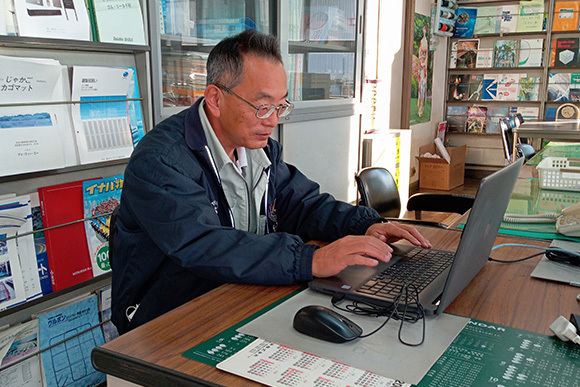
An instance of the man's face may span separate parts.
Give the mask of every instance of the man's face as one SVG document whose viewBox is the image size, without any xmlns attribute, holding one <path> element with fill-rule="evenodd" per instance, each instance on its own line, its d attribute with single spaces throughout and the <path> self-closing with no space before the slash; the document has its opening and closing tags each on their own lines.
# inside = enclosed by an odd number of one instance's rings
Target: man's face
<svg viewBox="0 0 580 387">
<path fill-rule="evenodd" d="M 237 147 L 245 147 L 251 149 L 257 149 L 265 147 L 268 139 L 277 125 L 279 120 L 275 110 L 270 117 L 263 119 L 256 118 L 256 110 L 246 103 L 230 93 L 220 89 L 222 94 L 222 101 L 220 108 L 219 124 L 214 129 L 223 146 L 228 153 Z M 274 61 L 247 55 L 244 59 L 244 72 L 240 83 L 231 89 L 232 91 L 249 102 L 256 106 L 267 104 L 279 105 L 284 104 L 288 94 L 286 73 L 282 64 Z"/>
</svg>

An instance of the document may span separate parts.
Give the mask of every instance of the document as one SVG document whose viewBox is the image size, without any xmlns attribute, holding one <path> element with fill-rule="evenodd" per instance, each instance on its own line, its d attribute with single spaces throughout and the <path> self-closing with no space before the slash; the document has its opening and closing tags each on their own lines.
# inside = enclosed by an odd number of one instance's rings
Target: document
<svg viewBox="0 0 580 387">
<path fill-rule="evenodd" d="M 0 332 L 0 363 L 2 367 L 10 366 L 0 372 L 0 385 L 8 387 L 43 387 L 42 380 L 39 355 L 14 363 L 22 358 L 38 351 L 39 347 L 38 338 L 38 320 L 34 319 L 26 323 L 20 324 Z"/>
<path fill-rule="evenodd" d="M 105 382 L 106 378 L 104 374 L 95 370 L 91 363 L 91 352 L 93 348 L 104 344 L 103 334 L 99 326 L 97 295 L 93 295 L 83 299 L 77 300 L 66 305 L 43 314 L 38 317 L 39 323 L 40 349 L 45 349 L 54 346 L 41 353 L 46 383 L 47 387 L 56 387 L 73 386 L 78 387 L 95 386 Z"/>
<path fill-rule="evenodd" d="M 6 239 L 14 236 L 19 227 L 25 222 L 23 220 L 15 217 L 0 214 L 0 310 L 22 303 L 26 301 L 26 296 L 22 274 L 22 272 L 15 239 Z"/>
<path fill-rule="evenodd" d="M 23 284 L 27 301 L 40 297 L 42 295 L 42 291 L 38 271 L 33 234 L 21 236 L 15 239 L 17 255 L 20 263 Z M 30 198 L 29 194 L 17 197 L 0 200 L 0 215 L 5 219 L 11 218 L 13 224 L 5 224 L 1 227 L 6 231 L 11 230 L 16 235 L 30 233 L 33 229 Z"/>
<path fill-rule="evenodd" d="M 3 151 L 0 155 L 0 177 L 30 172 L 61 168 L 77 164 L 69 113 L 66 105 L 51 104 L 43 105 L 38 103 L 46 102 L 67 101 L 65 91 L 68 87 L 66 66 L 62 66 L 58 61 L 49 59 L 21 58 L 0 56 L 0 141 L 3 145 Z M 15 106 L 5 106 L 12 104 L 23 104 Z"/>
<path fill-rule="evenodd" d="M 90 22 L 88 12 L 84 0 L 31 1 L 17 0 L 13 2 L 18 28 L 19 36 L 32 37 L 62 39 L 85 40 L 90 40 Z"/>
<path fill-rule="evenodd" d="M 142 45 L 146 44 L 144 29 L 143 16 L 139 0 L 89 0 L 92 2 L 98 34 L 98 41 L 103 42 Z"/>
<path fill-rule="evenodd" d="M 79 156 L 81 164 L 85 164 L 127 158 L 131 155 L 134 146 L 144 134 L 140 101 L 127 101 L 139 97 L 135 69 L 128 67 L 109 67 L 73 66 L 72 100 L 82 102 L 72 105 L 72 115 Z"/>
</svg>

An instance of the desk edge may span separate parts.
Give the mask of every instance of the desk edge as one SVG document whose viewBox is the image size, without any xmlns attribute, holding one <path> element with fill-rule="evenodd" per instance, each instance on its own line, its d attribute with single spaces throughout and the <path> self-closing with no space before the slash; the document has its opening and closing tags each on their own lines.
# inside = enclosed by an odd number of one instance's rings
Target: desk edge
<svg viewBox="0 0 580 387">
<path fill-rule="evenodd" d="M 114 376 L 131 382 L 145 386 L 209 386 L 214 387 L 219 385 L 179 372 L 147 362 L 106 349 L 97 347 L 92 350 L 91 357 L 92 364 L 95 369 L 108 375 Z"/>
</svg>

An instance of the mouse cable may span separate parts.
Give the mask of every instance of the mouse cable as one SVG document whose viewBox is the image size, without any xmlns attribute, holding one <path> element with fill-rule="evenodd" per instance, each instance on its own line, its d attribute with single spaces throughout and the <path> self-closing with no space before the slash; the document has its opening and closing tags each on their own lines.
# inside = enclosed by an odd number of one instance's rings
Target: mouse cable
<svg viewBox="0 0 580 387">
<path fill-rule="evenodd" d="M 548 247 L 544 247 L 524 244 L 510 243 L 505 243 L 493 247 L 491 251 L 503 247 L 523 247 L 543 250 L 543 252 L 534 254 L 526 257 L 514 260 L 500 260 L 489 257 L 488 260 L 503 263 L 515 263 L 524 261 L 546 253 L 547 258 L 555 261 L 564 262 L 562 261 L 575 265 L 580 265 L 580 253 L 552 246 Z"/>
<path fill-rule="evenodd" d="M 425 335 L 425 315 L 424 310 L 418 299 L 418 290 L 413 285 L 415 295 L 409 294 L 409 285 L 405 283 L 395 298 L 392 307 L 378 307 L 372 304 L 362 301 L 354 301 L 342 308 L 338 303 L 345 297 L 332 297 L 332 305 L 339 310 L 351 313 L 358 315 L 380 317 L 381 316 L 387 316 L 384 322 L 377 328 L 370 333 L 359 336 L 360 338 L 368 337 L 376 333 L 380 330 L 392 319 L 401 321 L 398 332 L 398 338 L 401 343 L 408 346 L 418 346 L 424 343 Z M 402 339 L 402 330 L 405 322 L 413 324 L 423 319 L 422 332 L 422 337 L 419 343 L 409 343 Z M 416 304 L 419 313 L 411 313 L 407 310 L 408 304 Z M 400 303 L 404 296 L 405 303 Z M 401 314 L 400 308 L 403 309 Z M 409 300 L 413 301 L 410 303 Z"/>
</svg>

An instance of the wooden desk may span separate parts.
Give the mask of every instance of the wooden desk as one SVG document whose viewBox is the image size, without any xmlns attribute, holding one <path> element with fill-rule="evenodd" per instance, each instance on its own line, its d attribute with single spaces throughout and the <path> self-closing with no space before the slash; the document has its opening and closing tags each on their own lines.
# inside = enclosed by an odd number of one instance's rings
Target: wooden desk
<svg viewBox="0 0 580 387">
<path fill-rule="evenodd" d="M 255 313 L 294 290 L 300 286 L 271 287 L 242 285 L 224 285 L 94 350 L 93 361 L 95 368 L 110 375 L 139 384 L 160 386 L 201 385 L 245 386 L 258 384 L 184 357 L 182 353 Z M 569 317 L 569 313 L 580 313 L 580 305 L 575 298 L 580 289 L 569 286 L 531 278 L 530 275 L 540 257 L 523 262 L 511 264 L 489 262 L 446 311 L 447 312 L 544 334 L 550 334 L 548 327 L 560 314 Z M 418 227 L 436 248 L 457 247 L 460 231 Z M 505 247 L 492 252 L 492 257 L 499 259 L 515 259 L 533 254 L 539 250 Z M 547 246 L 545 241 L 506 237 L 498 237 L 496 244 L 509 242 Z"/>
</svg>

